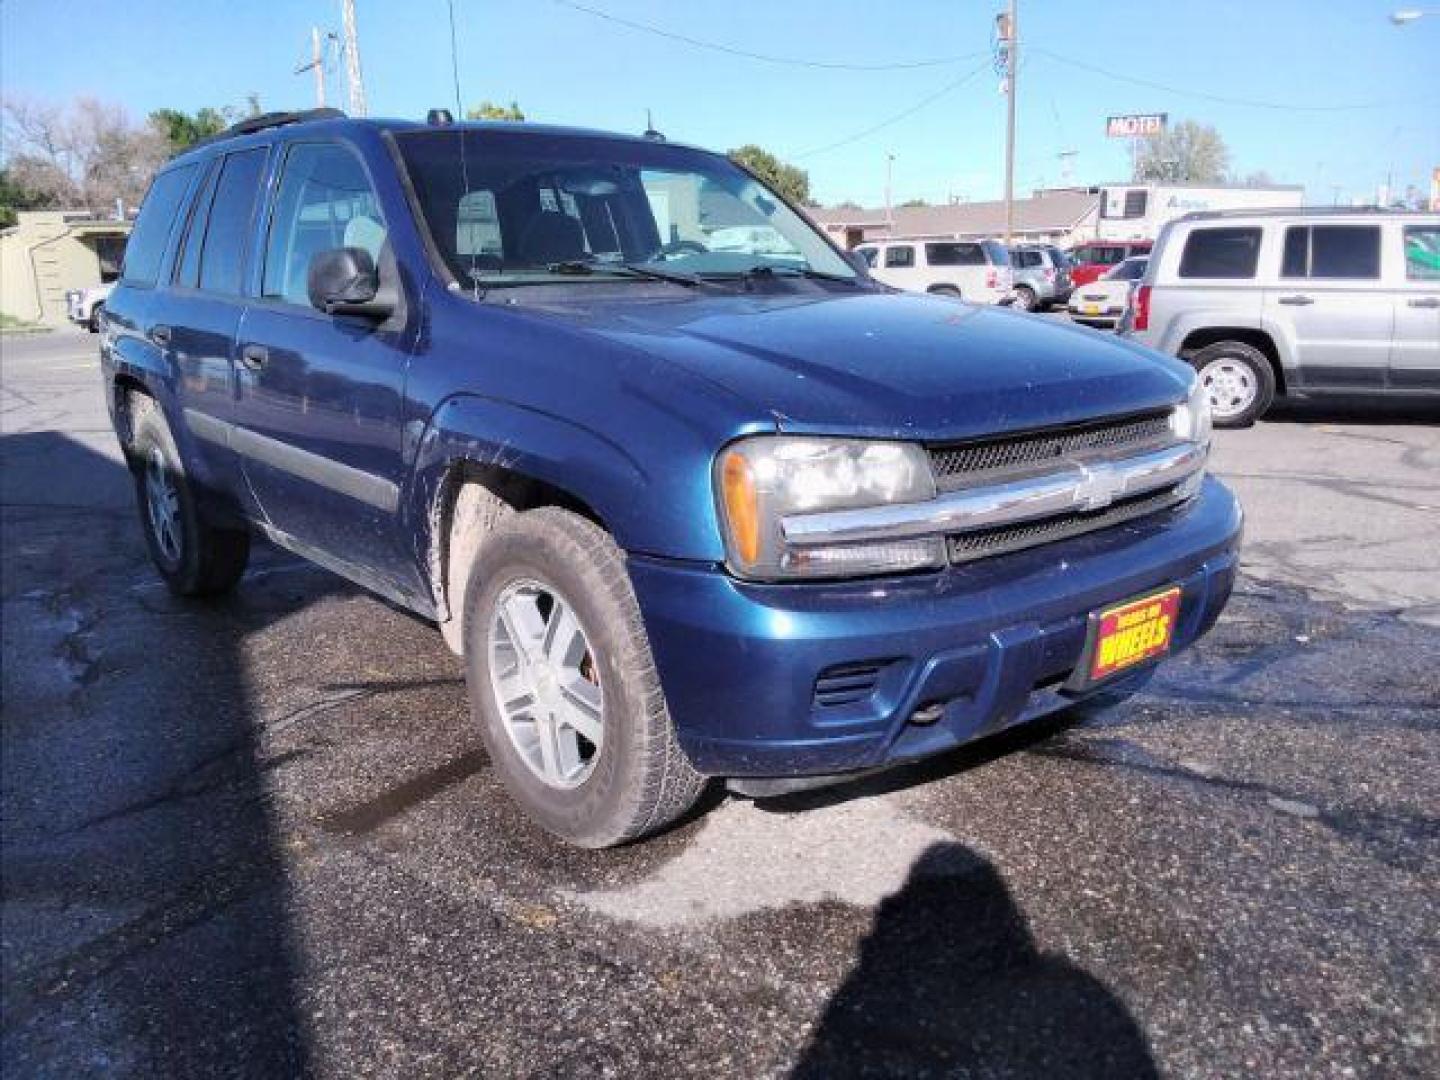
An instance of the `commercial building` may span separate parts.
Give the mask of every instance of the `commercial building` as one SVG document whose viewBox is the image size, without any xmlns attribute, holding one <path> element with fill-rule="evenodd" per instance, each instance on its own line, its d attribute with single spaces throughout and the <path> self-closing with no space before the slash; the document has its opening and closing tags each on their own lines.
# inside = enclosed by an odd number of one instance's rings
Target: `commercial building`
<svg viewBox="0 0 1440 1080">
<path fill-rule="evenodd" d="M 114 280 L 118 273 L 132 222 L 96 219 L 82 212 L 52 211 L 24 211 L 17 213 L 17 224 L 0 232 L 0 312 L 22 321 L 58 326 L 66 322 L 66 290 L 83 288 Z"/>
</svg>

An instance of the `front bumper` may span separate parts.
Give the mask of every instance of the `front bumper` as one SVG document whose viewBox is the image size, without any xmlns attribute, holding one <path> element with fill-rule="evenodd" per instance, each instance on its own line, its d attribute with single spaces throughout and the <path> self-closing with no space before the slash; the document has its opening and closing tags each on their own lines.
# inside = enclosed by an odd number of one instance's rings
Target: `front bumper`
<svg viewBox="0 0 1440 1080">
<path fill-rule="evenodd" d="M 1207 477 L 1198 495 L 1182 506 L 1126 525 L 930 574 L 849 582 L 766 585 L 738 581 L 719 570 L 632 555 L 628 565 L 681 744 L 698 770 L 720 776 L 781 777 L 846 772 L 925 756 L 1061 708 L 1078 698 L 1059 689 L 1081 657 L 1089 612 L 1167 584 L 1180 583 L 1184 594 L 1172 648 L 1187 648 L 1214 623 L 1229 596 L 1235 576 L 1242 517 L 1237 501 L 1219 481 Z M 1143 669 L 1104 689 L 1137 684 L 1149 674 Z M 932 722 L 914 723 L 917 709 Z"/>
</svg>

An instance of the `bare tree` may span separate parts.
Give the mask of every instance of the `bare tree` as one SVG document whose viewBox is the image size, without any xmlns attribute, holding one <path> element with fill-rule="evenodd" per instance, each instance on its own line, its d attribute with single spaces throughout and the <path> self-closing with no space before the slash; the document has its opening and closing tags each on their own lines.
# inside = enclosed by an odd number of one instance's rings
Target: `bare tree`
<svg viewBox="0 0 1440 1080">
<path fill-rule="evenodd" d="M 1167 182 L 1217 183 L 1224 180 L 1228 171 L 1230 154 L 1228 148 L 1215 127 L 1184 119 L 1161 134 L 1142 139 L 1136 160 L 1133 180 L 1141 182 Z"/>
<path fill-rule="evenodd" d="M 6 98 L 0 111 L 8 171 L 14 183 L 50 206 L 88 209 L 93 213 L 111 213 L 118 204 L 129 210 L 139 203 L 152 178 L 169 154 L 169 142 L 155 124 L 134 125 L 120 106 L 82 97 L 67 108 L 31 100 Z"/>
</svg>

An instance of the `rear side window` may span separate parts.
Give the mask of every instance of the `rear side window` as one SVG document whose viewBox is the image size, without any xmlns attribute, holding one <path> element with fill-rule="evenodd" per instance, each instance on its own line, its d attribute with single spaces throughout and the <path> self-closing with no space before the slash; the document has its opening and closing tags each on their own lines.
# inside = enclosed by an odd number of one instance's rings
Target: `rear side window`
<svg viewBox="0 0 1440 1080">
<path fill-rule="evenodd" d="M 970 266 L 985 265 L 987 256 L 979 243 L 931 243 L 925 245 L 928 264 L 932 266 Z"/>
<path fill-rule="evenodd" d="M 167 244 L 175 223 L 180 215 L 183 201 L 195 169 L 194 163 L 167 170 L 157 177 L 145 198 L 127 246 L 121 277 L 128 284 L 151 286 L 155 284 Z"/>
<path fill-rule="evenodd" d="M 1261 228 L 1225 227 L 1194 229 L 1188 237 L 1181 258 L 1178 276 L 1185 278 L 1247 279 L 1254 278 L 1262 232 Z"/>
<path fill-rule="evenodd" d="M 1407 226 L 1404 231 L 1404 241 L 1406 272 L 1407 280 L 1435 281 L 1440 280 L 1440 226 Z"/>
<path fill-rule="evenodd" d="M 203 248 L 203 240 L 209 217 L 209 209 L 212 202 L 219 171 L 218 162 L 211 168 L 193 204 L 189 223 L 181 246 L 175 278 L 177 284 L 192 288 L 198 287 L 200 258 Z"/>
<path fill-rule="evenodd" d="M 308 306 L 307 278 L 310 261 L 320 252 L 345 247 L 363 248 L 377 264 L 387 233 L 377 196 L 360 161 L 346 146 L 336 143 L 303 143 L 294 145 L 286 157 L 266 246 L 262 295 Z M 466 235 L 466 240 L 483 240 L 478 232 Z"/>
<path fill-rule="evenodd" d="M 263 147 L 227 155 L 220 170 L 204 234 L 203 248 L 200 256 L 199 287 L 203 290 L 232 294 L 240 293 L 246 241 L 250 232 L 256 200 L 268 150 Z"/>
<path fill-rule="evenodd" d="M 885 254 L 885 268 L 905 268 L 914 266 L 914 248 L 909 246 L 887 248 Z"/>
<path fill-rule="evenodd" d="M 1336 225 L 1291 227 L 1286 230 L 1282 264 L 1282 276 L 1289 278 L 1341 279 L 1378 279 L 1380 275 L 1380 229 L 1374 226 Z"/>
<path fill-rule="evenodd" d="M 1041 256 L 1038 251 L 1017 251 L 1013 254 L 1012 261 L 1016 266 L 1024 268 L 1039 266 L 1041 262 Z"/>
</svg>

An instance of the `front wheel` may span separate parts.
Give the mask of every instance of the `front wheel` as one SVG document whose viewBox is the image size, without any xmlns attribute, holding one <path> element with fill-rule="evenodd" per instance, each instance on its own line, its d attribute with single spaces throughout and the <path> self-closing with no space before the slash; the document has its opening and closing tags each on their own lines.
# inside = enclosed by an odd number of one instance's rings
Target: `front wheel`
<svg viewBox="0 0 1440 1080">
<path fill-rule="evenodd" d="M 1208 395 L 1215 427 L 1241 428 L 1250 426 L 1270 407 L 1276 391 L 1274 370 L 1265 354 L 1255 347 L 1244 342 L 1223 341 L 1202 348 L 1189 357 L 1189 362 L 1197 372 L 1199 381 Z"/>
<path fill-rule="evenodd" d="M 1015 295 L 1015 301 L 1014 305 L 1017 309 L 1027 312 L 1036 311 L 1039 305 L 1034 290 L 1027 286 L 1017 286 L 1014 291 Z"/>
<path fill-rule="evenodd" d="M 611 537 L 593 522 L 565 510 L 549 507 L 511 515 L 502 521 L 481 547 L 466 589 L 464 627 L 467 682 L 472 711 L 497 772 L 516 801 L 543 828 L 577 845 L 593 848 L 613 846 L 663 828 L 692 808 L 706 784 L 678 744 L 622 553 Z"/>
<path fill-rule="evenodd" d="M 170 431 L 158 406 L 151 399 L 140 397 L 133 404 L 130 459 L 146 544 L 155 567 L 173 593 L 183 596 L 215 595 L 230 590 L 242 576 L 249 557 L 250 535 L 242 530 L 216 528 L 203 519 Z"/>
</svg>

